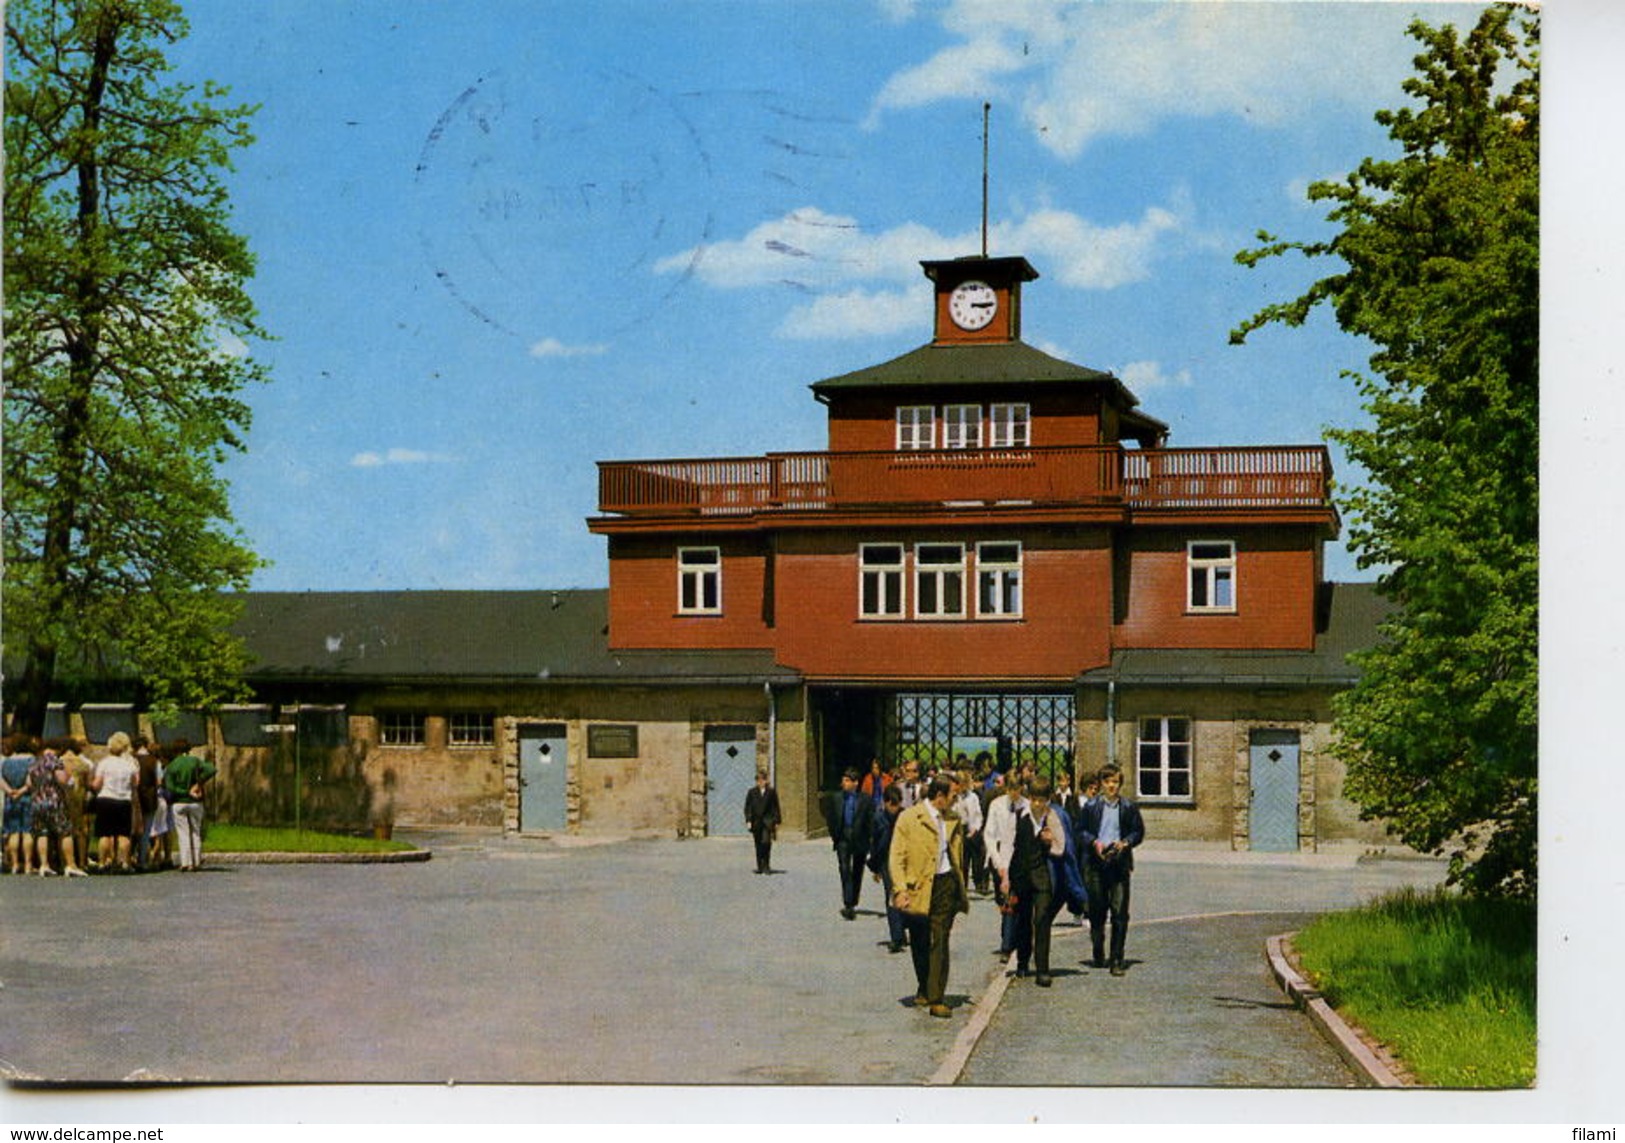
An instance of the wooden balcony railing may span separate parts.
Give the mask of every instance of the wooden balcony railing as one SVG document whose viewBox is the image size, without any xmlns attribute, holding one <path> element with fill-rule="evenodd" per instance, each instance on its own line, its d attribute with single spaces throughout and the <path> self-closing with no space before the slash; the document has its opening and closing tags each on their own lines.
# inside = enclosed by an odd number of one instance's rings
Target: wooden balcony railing
<svg viewBox="0 0 1625 1143">
<path fill-rule="evenodd" d="M 814 510 L 887 505 L 1029 503 L 1033 504 L 1124 503 L 1141 508 L 1326 506 L 1330 469 L 1328 453 L 1320 446 L 1125 451 L 1116 446 L 1056 446 L 1015 449 L 777 453 L 759 457 L 599 462 L 599 511 L 633 516 L 678 513 L 702 515 L 746 514 L 766 510 Z"/>
</svg>

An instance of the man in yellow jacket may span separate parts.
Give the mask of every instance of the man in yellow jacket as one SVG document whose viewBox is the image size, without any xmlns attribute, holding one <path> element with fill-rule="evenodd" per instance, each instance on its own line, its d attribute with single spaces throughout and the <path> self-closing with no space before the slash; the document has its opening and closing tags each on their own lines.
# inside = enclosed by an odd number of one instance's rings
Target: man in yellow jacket
<svg viewBox="0 0 1625 1143">
<path fill-rule="evenodd" d="M 968 912 L 964 859 L 964 824 L 950 809 L 954 792 L 949 779 L 938 775 L 927 787 L 925 798 L 898 815 L 890 849 L 889 864 L 895 905 L 904 915 L 917 983 L 915 1007 L 927 1007 L 932 1016 L 947 1018 L 952 1014 L 944 999 L 949 969 L 949 938 L 956 913 Z"/>
</svg>

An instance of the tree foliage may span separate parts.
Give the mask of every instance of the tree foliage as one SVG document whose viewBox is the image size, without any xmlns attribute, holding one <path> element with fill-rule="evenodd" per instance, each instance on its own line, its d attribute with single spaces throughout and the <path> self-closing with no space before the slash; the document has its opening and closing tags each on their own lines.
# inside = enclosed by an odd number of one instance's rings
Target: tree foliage
<svg viewBox="0 0 1625 1143">
<path fill-rule="evenodd" d="M 249 108 L 224 106 L 224 89 L 174 84 L 164 51 L 188 31 L 177 5 L 169 0 L 11 0 L 6 9 L 5 227 L 4 594 L 8 661 L 22 663 L 21 681 L 7 696 L 18 726 L 38 730 L 53 686 L 112 670 L 137 676 L 154 707 L 207 706 L 233 693 L 244 664 L 242 647 L 227 634 L 234 607 L 223 592 L 243 589 L 259 562 L 234 528 L 218 465 L 242 444 L 250 413 L 238 393 L 262 374 L 247 346 L 263 335 L 244 285 L 255 267 L 245 240 L 230 230 L 223 176 L 234 150 L 249 143 Z"/>
<path fill-rule="evenodd" d="M 1331 305 L 1342 328 L 1374 343 L 1370 376 L 1355 375 L 1371 426 L 1328 430 L 1370 479 L 1341 495 L 1360 567 L 1385 567 L 1378 588 L 1398 605 L 1377 646 L 1356 657 L 1363 676 L 1336 704 L 1336 724 L 1348 770 L 1347 791 L 1370 817 L 1384 818 L 1406 843 L 1430 852 L 1452 851 L 1452 880 L 1482 893 L 1533 893 L 1535 880 L 1537 706 L 1538 188 L 1539 125 L 1538 30 L 1534 17 L 1499 6 L 1485 11 L 1469 33 L 1415 22 L 1409 32 L 1423 47 L 1403 88 L 1414 102 L 1376 115 L 1402 153 L 1396 158 L 1367 159 L 1344 180 L 1315 182 L 1308 198 L 1331 204 L 1327 217 L 1339 230 L 1326 242 L 1288 242 L 1260 233 L 1261 246 L 1236 256 L 1245 266 L 1292 252 L 1343 263 L 1294 300 L 1267 307 L 1231 334 L 1235 342 L 1269 322 L 1298 326 L 1321 302 Z"/>
</svg>

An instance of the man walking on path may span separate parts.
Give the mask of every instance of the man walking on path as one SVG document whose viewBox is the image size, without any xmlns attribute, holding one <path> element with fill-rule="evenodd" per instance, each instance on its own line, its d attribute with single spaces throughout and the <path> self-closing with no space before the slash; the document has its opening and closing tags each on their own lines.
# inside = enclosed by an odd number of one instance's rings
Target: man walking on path
<svg viewBox="0 0 1625 1143">
<path fill-rule="evenodd" d="M 1007 957 L 1014 948 L 1016 920 L 1014 910 L 1009 901 L 1009 872 L 1014 853 L 1016 823 L 1024 803 L 1018 778 L 1012 773 L 1003 783 L 1002 792 L 989 803 L 986 812 L 984 830 L 987 859 L 992 871 L 993 885 L 1000 916 L 999 957 Z"/>
<path fill-rule="evenodd" d="M 888 934 L 888 949 L 891 954 L 900 953 L 907 943 L 907 935 L 903 915 L 893 903 L 893 887 L 890 874 L 889 857 L 897 819 L 902 810 L 900 789 L 895 786 L 888 786 L 883 793 L 883 809 L 875 816 L 868 865 L 875 878 L 882 883 L 885 896 Z"/>
<path fill-rule="evenodd" d="M 969 912 L 969 899 L 965 881 L 963 825 L 951 810 L 952 783 L 941 775 L 930 782 L 923 801 L 903 812 L 897 820 L 889 862 L 895 905 L 905 914 L 916 981 L 915 1007 L 926 1007 L 933 1017 L 950 1018 L 951 1010 L 944 1001 L 950 964 L 949 941 L 956 913 Z"/>
<path fill-rule="evenodd" d="M 843 775 L 840 790 L 824 794 L 822 801 L 822 811 L 836 855 L 842 888 L 842 916 L 848 920 L 854 919 L 862 885 L 863 870 L 869 852 L 874 806 L 872 800 L 863 796 L 859 789 L 859 773 L 854 769 L 847 769 Z"/>
<path fill-rule="evenodd" d="M 744 809 L 744 818 L 755 842 L 756 874 L 771 874 L 770 862 L 772 846 L 781 817 L 779 801 L 776 791 L 769 783 L 767 770 L 759 769 L 756 776 L 756 785 L 747 793 Z"/>
<path fill-rule="evenodd" d="M 1040 987 L 1051 987 L 1050 952 L 1052 925 L 1064 902 L 1063 888 L 1054 874 L 1054 861 L 1066 860 L 1066 828 L 1061 813 L 1051 806 L 1051 786 L 1046 778 L 1037 778 L 1031 785 L 1026 809 L 1019 815 L 1009 877 L 1010 890 L 1015 894 L 1015 946 L 1018 960 L 1017 977 L 1026 976 L 1030 961 L 1036 963 L 1036 984 Z"/>
<path fill-rule="evenodd" d="M 1130 910 L 1130 880 L 1133 868 L 1133 849 L 1145 839 L 1141 812 L 1131 800 L 1121 797 L 1122 771 L 1113 764 L 1100 771 L 1101 797 L 1084 807 L 1079 825 L 1079 843 L 1083 853 L 1094 968 L 1105 967 L 1105 925 L 1108 912 L 1111 919 L 1111 975 L 1122 976 L 1125 971 L 1124 957 Z"/>
</svg>

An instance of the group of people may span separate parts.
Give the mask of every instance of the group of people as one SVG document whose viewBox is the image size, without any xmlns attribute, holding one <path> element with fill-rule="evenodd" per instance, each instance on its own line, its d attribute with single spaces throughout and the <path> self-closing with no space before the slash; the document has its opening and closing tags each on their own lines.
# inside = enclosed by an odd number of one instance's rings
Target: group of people
<svg viewBox="0 0 1625 1143">
<path fill-rule="evenodd" d="M 43 744 L 34 736 L 18 732 L 5 739 L 0 767 L 0 790 L 4 797 L 4 872 L 20 875 L 83 877 L 91 873 L 126 873 L 172 867 L 189 872 L 201 867 L 204 790 L 217 771 L 183 739 L 159 748 L 118 731 L 109 737 L 105 756 L 93 763 L 86 755 L 87 743 L 81 738 L 59 738 Z"/>
<path fill-rule="evenodd" d="M 846 770 L 838 790 L 824 794 L 820 805 L 839 868 L 844 919 L 855 919 L 865 868 L 884 886 L 889 952 L 910 949 L 917 985 L 915 1004 L 942 1018 L 952 1015 L 945 1001 L 951 931 L 956 915 L 968 912 L 971 892 L 995 897 L 1000 913 L 999 956 L 1016 955 L 1018 978 L 1032 976 L 1039 987 L 1052 987 L 1050 950 L 1053 925 L 1064 907 L 1089 921 L 1093 966 L 1123 976 L 1134 848 L 1145 838 L 1139 807 L 1122 795 L 1123 772 L 1113 764 L 1082 779 L 1080 791 L 1073 792 L 1067 774 L 1057 780 L 1037 775 L 1029 762 L 999 773 L 985 754 L 974 769 L 961 754 L 955 768 L 921 777 L 919 763 L 909 759 L 889 773 L 874 759 L 867 774 Z M 762 774 L 753 796 L 764 805 L 771 790 Z M 774 828 L 779 817 L 776 793 L 771 800 Z M 759 872 L 764 859 L 758 832 Z M 745 817 L 753 820 L 749 798 Z"/>
</svg>

